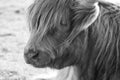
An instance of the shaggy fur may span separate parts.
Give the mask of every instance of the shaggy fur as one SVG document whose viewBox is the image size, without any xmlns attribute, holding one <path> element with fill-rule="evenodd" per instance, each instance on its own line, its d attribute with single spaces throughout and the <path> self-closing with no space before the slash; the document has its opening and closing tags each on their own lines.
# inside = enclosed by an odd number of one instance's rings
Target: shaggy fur
<svg viewBox="0 0 120 80">
<path fill-rule="evenodd" d="M 120 7 L 116 5 L 106 2 L 98 1 L 98 4 L 97 2 L 92 6 L 87 7 L 87 6 L 81 4 L 76 0 L 37 0 L 30 6 L 29 10 L 28 19 L 29 23 L 29 27 L 31 34 L 28 44 L 25 50 L 25 54 L 26 62 L 33 65 L 34 66 L 39 68 L 48 67 L 60 69 L 62 69 L 66 67 L 70 67 L 71 68 L 67 70 L 67 73 L 65 73 L 68 77 L 52 79 L 55 80 L 120 80 L 120 51 L 119 53 L 120 47 Z M 74 77 L 70 77 L 69 73 L 72 76 L 76 76 Z M 58 75 L 60 75 L 64 72 L 62 72 Z M 73 72 L 69 71 L 73 70 Z"/>
</svg>

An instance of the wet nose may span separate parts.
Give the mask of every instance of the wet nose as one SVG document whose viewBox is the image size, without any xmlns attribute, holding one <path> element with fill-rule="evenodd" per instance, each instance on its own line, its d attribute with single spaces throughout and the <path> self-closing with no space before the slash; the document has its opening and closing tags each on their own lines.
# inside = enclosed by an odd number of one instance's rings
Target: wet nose
<svg viewBox="0 0 120 80">
<path fill-rule="evenodd" d="M 39 66 L 40 67 L 45 65 L 49 63 L 51 59 L 51 58 L 48 54 L 48 53 L 43 51 L 31 49 L 25 49 L 24 51 L 24 55 L 26 63 L 31 64 L 34 66 L 38 67 Z"/>
<path fill-rule="evenodd" d="M 24 49 L 24 53 L 25 57 L 32 58 L 38 55 L 38 52 L 36 50 L 32 49 Z"/>
<path fill-rule="evenodd" d="M 27 60 L 34 59 L 38 56 L 38 52 L 32 49 L 24 49 L 24 56 L 27 63 L 29 63 L 29 61 Z"/>
</svg>

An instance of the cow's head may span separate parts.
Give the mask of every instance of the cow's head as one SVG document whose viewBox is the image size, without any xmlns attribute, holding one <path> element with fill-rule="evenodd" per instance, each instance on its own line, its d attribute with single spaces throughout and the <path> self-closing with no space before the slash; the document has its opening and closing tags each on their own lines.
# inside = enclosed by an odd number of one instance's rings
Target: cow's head
<svg viewBox="0 0 120 80">
<path fill-rule="evenodd" d="M 27 63 L 39 68 L 46 67 L 50 67 L 59 69 L 68 66 L 74 65 L 78 63 L 80 58 L 85 51 L 87 47 L 87 37 L 88 33 L 86 29 L 95 21 L 98 15 L 97 12 L 97 4 L 95 4 L 96 0 L 37 0 L 30 6 L 28 19 L 29 23 L 29 27 L 31 35 L 27 45 L 25 49 L 25 58 Z"/>
</svg>

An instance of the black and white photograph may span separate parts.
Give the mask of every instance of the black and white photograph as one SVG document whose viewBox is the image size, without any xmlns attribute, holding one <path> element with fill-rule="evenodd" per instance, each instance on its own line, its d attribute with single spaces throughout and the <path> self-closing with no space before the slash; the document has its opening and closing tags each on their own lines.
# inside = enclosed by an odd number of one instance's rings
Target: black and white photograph
<svg viewBox="0 0 120 80">
<path fill-rule="evenodd" d="M 0 80 L 120 80 L 120 0 L 0 0 Z"/>
</svg>

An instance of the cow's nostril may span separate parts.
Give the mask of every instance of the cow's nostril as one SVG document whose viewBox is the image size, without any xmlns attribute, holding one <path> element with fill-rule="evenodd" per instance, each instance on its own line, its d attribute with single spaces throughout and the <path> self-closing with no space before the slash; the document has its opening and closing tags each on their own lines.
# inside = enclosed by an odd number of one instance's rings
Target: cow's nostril
<svg viewBox="0 0 120 80">
<path fill-rule="evenodd" d="M 36 58 L 38 56 L 38 52 L 35 51 L 31 49 L 27 50 L 24 50 L 24 53 L 27 58 Z"/>
<path fill-rule="evenodd" d="M 29 53 L 27 56 L 32 59 L 34 59 L 38 57 L 39 53 Z"/>
</svg>

